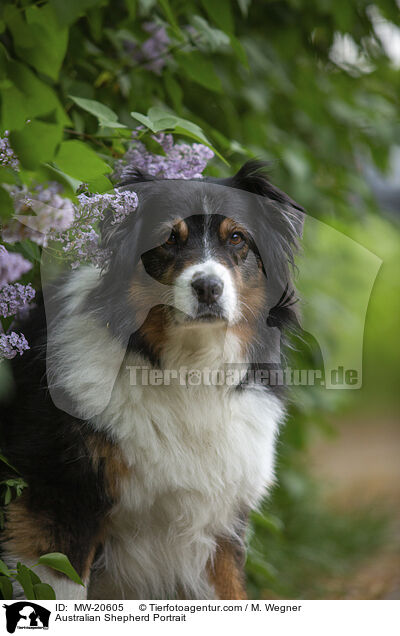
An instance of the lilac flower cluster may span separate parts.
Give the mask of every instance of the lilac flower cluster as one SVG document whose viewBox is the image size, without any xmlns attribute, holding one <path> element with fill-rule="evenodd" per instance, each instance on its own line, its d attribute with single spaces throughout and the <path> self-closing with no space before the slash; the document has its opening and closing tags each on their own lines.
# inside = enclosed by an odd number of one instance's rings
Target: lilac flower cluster
<svg viewBox="0 0 400 636">
<path fill-rule="evenodd" d="M 84 194 L 78 195 L 79 205 L 75 207 L 75 220 L 68 232 L 61 234 L 57 237 L 63 244 L 63 250 L 65 254 L 72 262 L 72 268 L 76 268 L 83 262 L 88 262 L 102 268 L 110 255 L 109 251 L 101 247 L 99 235 L 95 228 L 99 221 L 103 220 L 107 210 L 112 213 L 111 224 L 115 225 L 120 223 L 133 211 L 137 208 L 138 198 L 135 192 L 127 191 L 122 191 L 115 189 L 113 194 L 94 194 L 90 196 Z"/>
<path fill-rule="evenodd" d="M 214 155 L 213 151 L 203 144 L 195 143 L 191 145 L 182 143 L 174 144 L 172 134 L 160 133 L 152 137 L 160 144 L 166 155 L 156 155 L 147 150 L 144 144 L 137 139 L 137 132 L 135 131 L 133 135 L 133 142 L 124 157 L 124 159 L 117 163 L 115 175 L 116 178 L 124 177 L 126 171 L 133 166 L 154 176 L 162 177 L 168 179 L 181 179 L 202 178 L 202 173 L 208 162 Z"/>
<path fill-rule="evenodd" d="M 135 61 L 141 63 L 144 68 L 159 75 L 165 65 L 168 58 L 167 52 L 170 44 L 170 39 L 167 34 L 165 27 L 154 22 L 147 22 L 143 24 L 144 30 L 150 34 L 150 37 L 139 46 L 127 40 L 125 42 L 125 47 L 132 56 Z"/>
<path fill-rule="evenodd" d="M 31 193 L 25 188 L 10 188 L 9 192 L 12 197 L 16 214 L 5 226 L 3 230 L 3 239 L 9 243 L 14 243 L 25 239 L 29 239 L 44 247 L 48 245 L 48 239 L 51 233 L 65 231 L 71 226 L 74 220 L 74 206 L 70 200 L 61 196 L 62 185 L 51 181 L 46 187 L 38 184 Z"/>
<path fill-rule="evenodd" d="M 11 284 L 32 267 L 31 263 L 25 259 L 18 253 L 9 253 L 4 246 L 0 246 L 0 316 L 7 318 L 26 309 L 30 300 L 35 296 L 35 292 L 31 285 Z M 18 352 L 21 356 L 23 351 L 29 348 L 28 344 L 24 335 L 13 332 L 9 334 L 4 334 L 0 324 L 0 362 L 2 358 L 12 359 Z"/>
<path fill-rule="evenodd" d="M 27 305 L 35 296 L 35 291 L 32 287 L 31 284 L 23 285 L 19 283 L 7 284 L 0 289 L 0 316 L 6 318 L 15 314 L 24 309 Z"/>
<path fill-rule="evenodd" d="M 4 246 L 0 245 L 0 288 L 7 284 L 15 281 L 32 268 L 32 264 L 19 253 L 9 253 Z"/>
<path fill-rule="evenodd" d="M 2 358 L 11 359 L 15 357 L 18 352 L 21 356 L 24 351 L 30 348 L 26 339 L 23 334 L 18 334 L 13 331 L 8 334 L 0 334 L 0 362 Z"/>
<path fill-rule="evenodd" d="M 85 194 L 78 195 L 79 205 L 79 213 L 89 217 L 93 220 L 100 220 L 104 218 L 104 214 L 107 209 L 111 209 L 113 213 L 111 224 L 119 224 L 138 206 L 138 198 L 136 193 L 131 191 L 122 191 L 116 188 L 113 194 L 95 194 L 88 196 Z"/>
<path fill-rule="evenodd" d="M 19 163 L 18 159 L 10 145 L 9 140 L 9 131 L 5 131 L 3 137 L 0 137 L 0 166 L 13 168 L 15 170 L 19 170 Z"/>
</svg>

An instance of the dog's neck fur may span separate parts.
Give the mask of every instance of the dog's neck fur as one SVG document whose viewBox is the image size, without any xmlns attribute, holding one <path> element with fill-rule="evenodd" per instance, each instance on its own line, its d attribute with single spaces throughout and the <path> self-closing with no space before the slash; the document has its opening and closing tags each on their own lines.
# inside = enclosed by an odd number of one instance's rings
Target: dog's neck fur
<svg viewBox="0 0 400 636">
<path fill-rule="evenodd" d="M 186 327 L 178 326 L 170 326 L 167 332 L 167 338 L 160 359 L 161 367 L 173 369 L 186 365 L 196 369 L 201 369 L 208 367 L 215 369 L 220 368 L 226 364 L 244 362 L 241 343 L 235 334 L 224 323 L 212 324 L 207 324 Z"/>
</svg>

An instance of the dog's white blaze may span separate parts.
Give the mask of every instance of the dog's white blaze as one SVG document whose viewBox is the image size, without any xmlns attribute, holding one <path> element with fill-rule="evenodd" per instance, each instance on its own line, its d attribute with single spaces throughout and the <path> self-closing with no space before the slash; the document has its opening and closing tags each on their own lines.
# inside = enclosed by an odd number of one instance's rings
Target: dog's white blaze
<svg viewBox="0 0 400 636">
<path fill-rule="evenodd" d="M 183 271 L 177 278 L 174 287 L 174 306 L 193 318 L 196 315 L 198 303 L 192 288 L 191 283 L 195 274 L 200 274 L 206 276 L 216 276 L 224 283 L 223 291 L 218 303 L 230 324 L 234 323 L 240 315 L 237 295 L 233 280 L 229 269 L 221 263 L 213 259 L 209 259 L 190 266 Z"/>
<path fill-rule="evenodd" d="M 107 331 L 92 324 L 90 338 L 84 333 L 78 334 L 72 325 L 87 324 L 88 317 L 82 312 L 81 321 L 69 312 L 68 303 L 77 303 L 72 298 L 66 300 L 65 317 L 57 327 L 58 362 L 67 387 L 83 413 L 92 411 L 95 402 L 104 405 L 104 393 L 110 398 L 102 413 L 90 419 L 96 430 L 107 432 L 120 447 L 131 470 L 131 478 L 123 483 L 121 498 L 112 511 L 103 553 L 89 591 L 90 598 L 173 598 L 177 585 L 191 598 L 213 598 L 213 593 L 206 576 L 206 564 L 213 558 L 217 536 L 235 535 L 239 512 L 257 507 L 273 479 L 275 437 L 285 412 L 280 400 L 260 386 L 239 391 L 227 386 L 179 386 L 131 386 L 128 366 L 150 366 L 139 354 L 128 354 L 116 377 L 108 369 L 116 357 L 116 342 Z M 186 327 L 172 325 L 161 366 L 165 369 L 178 369 L 181 365 L 193 369 L 220 368 L 227 362 L 240 362 L 240 343 L 232 333 L 226 334 L 227 325 L 220 323 Z M 236 299 L 230 288 L 229 272 L 218 263 L 208 262 L 192 268 L 193 273 L 206 266 L 205 272 L 224 276 L 227 296 L 226 306 L 235 306 Z M 86 292 L 89 278 L 81 274 L 82 289 Z"/>
</svg>

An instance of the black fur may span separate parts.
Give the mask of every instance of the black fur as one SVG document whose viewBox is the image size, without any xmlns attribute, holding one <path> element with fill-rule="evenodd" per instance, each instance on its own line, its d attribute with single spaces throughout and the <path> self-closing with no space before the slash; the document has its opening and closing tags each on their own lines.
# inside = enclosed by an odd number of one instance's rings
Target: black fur
<svg viewBox="0 0 400 636">
<path fill-rule="evenodd" d="M 77 571 L 81 573 L 88 552 L 112 503 L 106 492 L 101 462 L 97 471 L 93 469 L 90 455 L 85 441 L 93 432 L 88 423 L 73 417 L 55 407 L 47 387 L 45 355 L 46 351 L 46 323 L 43 303 L 39 297 L 38 306 L 32 311 L 27 322 L 22 327 L 31 347 L 22 357 L 17 357 L 12 361 L 15 389 L 0 405 L 0 449 L 28 485 L 23 495 L 32 516 L 39 514 L 45 521 L 47 530 L 54 536 L 54 544 L 49 546 L 48 552 L 59 551 L 67 554 Z M 17 476 L 5 464 L 1 464 L 1 479 Z M 6 506 L 6 524 L 7 528 L 7 510 Z"/>
</svg>

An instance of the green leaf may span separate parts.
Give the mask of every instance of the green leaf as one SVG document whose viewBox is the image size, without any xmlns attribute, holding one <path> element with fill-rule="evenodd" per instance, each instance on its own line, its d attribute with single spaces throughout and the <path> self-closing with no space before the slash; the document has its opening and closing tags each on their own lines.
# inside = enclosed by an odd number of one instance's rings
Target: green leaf
<svg viewBox="0 0 400 636">
<path fill-rule="evenodd" d="M 19 184 L 20 182 L 18 172 L 7 166 L 2 166 L 4 167 L 0 167 L 0 183 L 15 184 Z"/>
<path fill-rule="evenodd" d="M 181 87 L 177 80 L 173 76 L 169 71 L 165 71 L 163 75 L 163 79 L 166 90 L 171 100 L 176 111 L 180 112 L 182 107 L 182 102 L 183 92 Z"/>
<path fill-rule="evenodd" d="M 179 119 L 175 128 L 175 132 L 188 136 L 206 145 L 210 145 L 208 139 L 204 134 L 201 128 L 192 122 L 184 119 Z"/>
<path fill-rule="evenodd" d="M 15 479 L 8 479 L 0 482 L 0 485 L 4 485 L 9 487 L 8 490 L 12 495 L 12 489 L 15 489 L 15 493 L 17 497 L 21 494 L 23 489 L 27 486 L 26 482 L 21 478 Z M 2 322 L 5 332 L 9 325 L 5 324 L 6 319 L 2 318 Z"/>
<path fill-rule="evenodd" d="M 53 7 L 58 21 L 60 25 L 66 26 L 71 24 L 90 9 L 100 4 L 104 4 L 104 0 L 50 0 L 50 3 Z"/>
<path fill-rule="evenodd" d="M 12 34 L 15 48 L 19 56 L 38 71 L 47 75 L 56 81 L 66 51 L 68 39 L 68 30 L 59 24 L 52 6 L 48 3 L 40 7 L 33 5 L 26 8 L 24 14 L 15 6 L 8 5 L 4 12 L 4 18 Z"/>
<path fill-rule="evenodd" d="M 281 534 L 284 526 L 281 520 L 277 517 L 271 514 L 262 514 L 257 512 L 253 512 L 251 516 L 252 520 L 256 526 L 275 534 Z"/>
<path fill-rule="evenodd" d="M 190 138 L 211 148 L 213 151 L 225 164 L 230 165 L 219 152 L 212 146 L 200 127 L 198 125 L 183 118 L 178 117 L 158 107 L 153 107 L 148 112 L 147 116 L 135 112 L 131 112 L 131 116 L 137 119 L 154 133 L 164 130 L 171 130 L 176 133 Z"/>
<path fill-rule="evenodd" d="M 33 260 L 39 262 L 41 261 L 41 251 L 38 245 L 27 239 L 19 243 L 24 253 L 28 256 L 30 260 Z"/>
<path fill-rule="evenodd" d="M 49 584 L 43 583 L 38 583 L 33 586 L 34 593 L 37 600 L 56 600 L 56 595 L 54 590 Z"/>
<path fill-rule="evenodd" d="M 169 23 L 175 35 L 180 41 L 184 41 L 185 38 L 176 20 L 170 5 L 169 0 L 159 0 L 158 4 L 160 5 L 163 11 L 165 16 Z"/>
<path fill-rule="evenodd" d="M 217 92 L 222 92 L 222 87 L 219 77 L 215 74 L 214 67 L 211 61 L 198 51 L 193 51 L 189 53 L 180 52 L 176 53 L 175 58 L 179 65 L 188 77 L 199 84 L 208 89 Z"/>
<path fill-rule="evenodd" d="M 210 26 L 208 22 L 204 18 L 197 15 L 191 16 L 191 23 L 196 29 L 198 35 L 194 38 L 196 43 L 200 49 L 203 48 L 207 49 L 213 52 L 222 49 L 226 50 L 230 42 L 230 37 L 224 31 Z"/>
<path fill-rule="evenodd" d="M 256 558 L 249 554 L 246 563 L 246 568 L 247 572 L 260 576 L 268 581 L 274 580 L 276 576 L 276 571 L 274 567 L 269 563 L 265 562 L 258 558 Z"/>
<path fill-rule="evenodd" d="M 13 202 L 8 192 L 4 188 L 0 187 L 0 220 L 5 221 L 12 217 L 14 211 Z M 1 460 L 1 455 L 0 458 Z"/>
<path fill-rule="evenodd" d="M 4 600 L 12 600 L 13 596 L 13 588 L 12 583 L 8 577 L 4 576 L 0 576 L 0 591 Z"/>
<path fill-rule="evenodd" d="M 97 193 L 102 194 L 106 192 L 112 191 L 114 187 L 110 180 L 103 175 L 99 177 L 94 179 L 92 179 L 87 181 L 87 185 L 88 189 L 91 193 Z"/>
<path fill-rule="evenodd" d="M 161 144 L 156 141 L 153 137 L 148 134 L 141 137 L 141 141 L 145 146 L 148 151 L 154 154 L 160 155 L 162 156 L 166 156 L 166 153 Z"/>
<path fill-rule="evenodd" d="M 148 112 L 148 117 L 153 124 L 154 132 L 174 128 L 178 122 L 180 118 L 173 114 L 159 107 L 151 107 Z"/>
<path fill-rule="evenodd" d="M 245 49 L 238 38 L 231 34 L 230 37 L 230 44 L 237 58 L 241 63 L 241 64 L 247 68 L 249 67 L 248 62 L 247 55 Z"/>
<path fill-rule="evenodd" d="M 16 494 L 18 498 L 21 495 L 24 488 L 28 487 L 28 484 L 22 479 L 21 479 L 15 484 Z"/>
<path fill-rule="evenodd" d="M 228 33 L 232 33 L 234 29 L 234 25 L 232 13 L 231 11 L 230 0 L 202 0 L 202 4 L 210 19 L 211 19 L 223 30 Z"/>
<path fill-rule="evenodd" d="M 157 132 L 157 129 L 154 128 L 154 125 L 152 121 L 146 116 L 140 113 L 134 111 L 130 113 L 133 118 L 137 120 L 147 128 L 151 130 L 153 133 Z"/>
<path fill-rule="evenodd" d="M 81 180 L 75 179 L 69 175 L 68 175 L 53 165 L 48 163 L 43 165 L 44 167 L 55 174 L 59 179 L 61 178 L 71 189 L 75 193 L 82 184 L 84 182 Z"/>
<path fill-rule="evenodd" d="M 97 178 L 101 175 L 111 172 L 111 168 L 101 159 L 97 155 L 91 148 L 80 141 L 74 140 L 70 140 L 62 143 L 56 156 L 55 161 L 57 167 L 68 175 L 85 182 L 89 180 Z"/>
<path fill-rule="evenodd" d="M 56 552 L 54 553 L 50 553 L 43 555 L 39 558 L 38 563 L 46 566 L 61 572 L 65 574 L 69 578 L 73 581 L 83 586 L 84 584 L 76 571 L 71 564 L 67 556 L 61 553 Z"/>
<path fill-rule="evenodd" d="M 7 72 L 8 76 L 13 83 L 11 88 L 2 90 L 1 126 L 3 129 L 14 130 L 22 129 L 25 125 L 27 119 L 32 119 L 42 117 L 50 113 L 55 113 L 55 118 L 60 126 L 68 125 L 71 123 L 60 103 L 54 91 L 46 84 L 37 77 L 26 65 L 13 61 L 7 62 Z"/>
<path fill-rule="evenodd" d="M 73 100 L 79 107 L 97 117 L 100 126 L 104 127 L 119 128 L 126 128 L 128 127 L 118 121 L 118 117 L 116 113 L 106 106 L 94 100 L 69 95 L 69 98 Z"/>
<path fill-rule="evenodd" d="M 23 130 L 11 132 L 10 137 L 10 141 L 23 166 L 29 170 L 35 170 L 42 162 L 51 161 L 54 157 L 57 147 L 61 141 L 63 136 L 63 128 L 58 124 L 46 123 L 38 120 L 34 120 L 26 124 Z"/>
<path fill-rule="evenodd" d="M 10 130 L 14 130 L 24 126 L 29 116 L 28 111 L 29 104 L 26 102 L 24 94 L 17 86 L 12 85 L 11 87 L 2 90 L 2 109 L 1 113 L 2 117 L 1 122 L 2 128 Z"/>
<path fill-rule="evenodd" d="M 41 584 L 41 580 L 40 578 L 33 570 L 29 569 L 29 572 L 31 579 L 33 585 Z"/>
<path fill-rule="evenodd" d="M 8 4 L 4 9 L 3 14 L 4 20 L 11 33 L 17 52 L 21 42 L 24 47 L 33 47 L 35 43 L 35 38 L 24 18 L 24 13 L 12 4 Z"/>
<path fill-rule="evenodd" d="M 0 574 L 7 576 L 10 576 L 11 574 L 11 573 L 8 567 L 3 560 L 0 559 Z"/>
<path fill-rule="evenodd" d="M 36 598 L 34 593 L 32 581 L 29 568 L 19 562 L 18 561 L 17 568 L 17 574 L 15 578 L 21 585 L 24 591 L 25 595 L 28 600 L 33 600 Z"/>
</svg>

